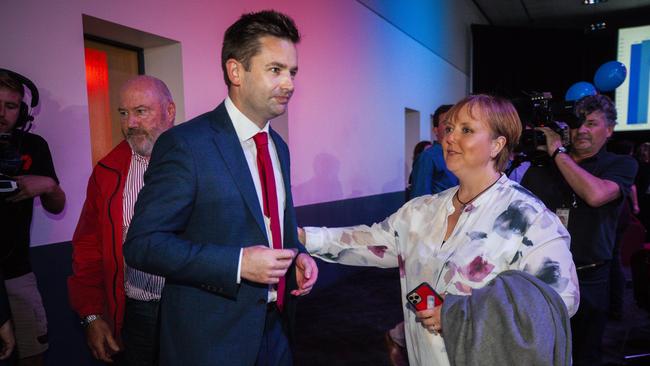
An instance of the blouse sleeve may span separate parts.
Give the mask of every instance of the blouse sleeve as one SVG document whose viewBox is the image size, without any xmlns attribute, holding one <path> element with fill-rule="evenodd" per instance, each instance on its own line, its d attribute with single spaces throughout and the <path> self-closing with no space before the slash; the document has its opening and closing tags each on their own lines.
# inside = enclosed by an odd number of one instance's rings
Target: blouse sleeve
<svg viewBox="0 0 650 366">
<path fill-rule="evenodd" d="M 305 227 L 306 237 L 306 247 L 310 254 L 329 262 L 358 266 L 372 266 L 384 268 L 398 267 L 398 231 L 395 224 L 402 221 L 406 205 L 383 221 L 370 226 L 362 225 L 338 228 L 314 227 Z"/>
<path fill-rule="evenodd" d="M 575 265 L 569 250 L 570 244 L 570 236 L 568 232 L 556 216 L 547 209 L 545 209 L 535 217 L 525 234 L 521 251 L 517 253 L 521 260 L 513 260 L 512 268 L 527 272 L 535 276 L 553 288 L 562 298 L 567 308 L 569 315 L 573 316 L 579 307 L 579 288 Z"/>
</svg>

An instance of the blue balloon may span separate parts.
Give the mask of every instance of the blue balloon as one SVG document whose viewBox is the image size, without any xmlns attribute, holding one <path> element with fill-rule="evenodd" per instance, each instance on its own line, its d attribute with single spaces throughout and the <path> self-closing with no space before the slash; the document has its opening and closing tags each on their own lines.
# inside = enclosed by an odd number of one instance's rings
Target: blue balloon
<svg viewBox="0 0 650 366">
<path fill-rule="evenodd" d="M 622 84 L 626 77 L 627 73 L 625 65 L 617 61 L 611 61 L 605 63 L 599 67 L 594 76 L 594 85 L 601 91 L 612 91 Z"/>
<path fill-rule="evenodd" d="M 590 83 L 581 81 L 572 85 L 567 91 L 565 97 L 565 101 L 576 101 L 580 99 L 585 96 L 592 95 L 596 95 L 597 91 L 595 87 Z"/>
</svg>

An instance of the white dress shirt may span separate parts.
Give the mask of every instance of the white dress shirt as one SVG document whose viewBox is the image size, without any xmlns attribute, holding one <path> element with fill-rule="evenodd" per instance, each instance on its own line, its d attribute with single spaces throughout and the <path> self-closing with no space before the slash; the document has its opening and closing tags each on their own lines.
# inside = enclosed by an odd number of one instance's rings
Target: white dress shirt
<svg viewBox="0 0 650 366">
<path fill-rule="evenodd" d="M 149 158 L 139 155 L 132 150 L 132 155 L 123 193 L 123 221 L 122 225 L 123 229 L 123 242 L 126 240 L 127 234 L 134 212 L 134 208 L 138 195 L 144 184 L 143 177 L 149 163 Z M 125 261 L 124 270 L 125 274 L 124 279 L 125 293 L 128 298 L 143 301 L 159 301 L 164 284 L 164 277 L 150 274 L 128 266 Z"/>
<path fill-rule="evenodd" d="M 228 114 L 232 122 L 238 138 L 242 147 L 255 188 L 259 202 L 260 210 L 262 210 L 263 204 L 262 189 L 257 162 L 257 150 L 255 142 L 253 138 L 258 132 L 266 132 L 269 136 L 268 140 L 269 142 L 268 147 L 273 167 L 276 189 L 281 237 L 284 238 L 284 212 L 286 204 L 286 193 L 284 189 L 284 183 L 280 163 L 275 145 L 269 133 L 269 122 L 261 129 L 238 109 L 233 103 L 231 99 L 227 97 L 224 103 Z M 273 248 L 272 236 L 270 226 L 270 218 L 263 216 L 266 232 L 269 243 L 269 247 Z M 237 282 L 241 283 L 241 264 L 243 251 L 243 247 L 240 253 L 237 278 Z M 277 292 L 270 286 L 269 297 L 269 302 L 277 300 Z"/>
</svg>

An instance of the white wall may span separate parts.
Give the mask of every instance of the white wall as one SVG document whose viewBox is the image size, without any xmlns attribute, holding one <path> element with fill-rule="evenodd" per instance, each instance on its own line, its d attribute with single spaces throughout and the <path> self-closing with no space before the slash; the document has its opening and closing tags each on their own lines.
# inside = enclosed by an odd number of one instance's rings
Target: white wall
<svg viewBox="0 0 650 366">
<path fill-rule="evenodd" d="M 46 215 L 40 207 L 35 210 L 31 241 L 36 245 L 70 240 L 85 197 L 85 189 L 91 166 L 87 102 L 84 68 L 82 13 L 179 41 L 182 55 L 183 74 L 169 82 L 181 83 L 185 101 L 185 115 L 190 118 L 214 108 L 226 95 L 219 60 L 223 31 L 244 12 L 272 8 L 285 12 L 294 18 L 303 35 L 303 40 L 298 49 L 300 69 L 297 79 L 297 90 L 291 103 L 289 120 L 292 178 L 296 206 L 403 190 L 404 158 L 404 107 L 420 110 L 424 125 L 439 104 L 452 102 L 464 96 L 467 89 L 468 75 L 360 3 L 353 0 L 312 1 L 280 0 L 270 2 L 259 0 L 238 1 L 100 0 L 12 0 L 3 2 L 0 18 L 0 30 L 3 35 L 3 49 L 0 67 L 14 70 L 31 78 L 40 88 L 42 103 L 34 131 L 49 141 L 58 175 L 68 198 L 66 212 L 55 217 Z M 454 42 L 453 48 L 469 53 L 469 42 Z M 451 19 L 460 21 L 467 16 L 458 10 Z"/>
</svg>

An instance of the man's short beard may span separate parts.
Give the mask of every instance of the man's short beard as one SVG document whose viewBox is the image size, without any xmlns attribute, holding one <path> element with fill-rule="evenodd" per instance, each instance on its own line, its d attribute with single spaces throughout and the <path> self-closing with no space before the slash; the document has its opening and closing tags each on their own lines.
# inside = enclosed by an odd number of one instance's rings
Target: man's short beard
<svg viewBox="0 0 650 366">
<path fill-rule="evenodd" d="M 126 139 L 132 150 L 139 155 L 149 157 L 151 154 L 152 149 L 155 142 L 154 138 L 149 133 L 142 131 L 134 134 L 131 130 L 126 132 Z M 144 139 L 136 143 L 136 137 L 143 137 Z"/>
</svg>

